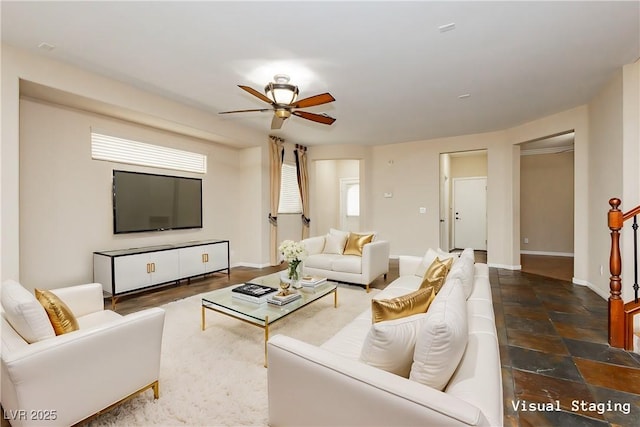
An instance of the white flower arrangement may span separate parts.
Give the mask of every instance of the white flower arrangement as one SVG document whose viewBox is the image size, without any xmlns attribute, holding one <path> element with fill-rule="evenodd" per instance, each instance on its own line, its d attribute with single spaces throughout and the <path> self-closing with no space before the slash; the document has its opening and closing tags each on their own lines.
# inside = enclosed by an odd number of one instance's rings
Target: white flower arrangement
<svg viewBox="0 0 640 427">
<path fill-rule="evenodd" d="M 278 249 L 282 254 L 285 261 L 289 263 L 296 262 L 300 262 L 307 258 L 308 254 L 304 245 L 300 242 L 295 242 L 291 240 L 284 240 L 281 244 Z"/>
<path fill-rule="evenodd" d="M 294 280 L 298 280 L 298 273 L 297 268 L 302 261 L 307 258 L 308 254 L 304 245 L 300 242 L 295 242 L 291 240 L 284 240 L 278 248 L 282 254 L 284 259 L 288 264 L 288 278 Z"/>
</svg>

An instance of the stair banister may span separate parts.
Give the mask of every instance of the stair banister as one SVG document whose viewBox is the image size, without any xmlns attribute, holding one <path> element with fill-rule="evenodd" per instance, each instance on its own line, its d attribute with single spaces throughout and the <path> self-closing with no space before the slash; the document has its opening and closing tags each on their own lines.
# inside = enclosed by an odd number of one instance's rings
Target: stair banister
<svg viewBox="0 0 640 427">
<path fill-rule="evenodd" d="M 623 225 L 623 212 L 618 209 L 621 203 L 619 198 L 613 198 L 608 201 L 611 207 L 608 213 L 608 226 L 611 231 L 611 245 L 609 265 L 611 275 L 609 284 L 610 290 L 610 296 L 608 300 L 608 307 L 609 317 L 608 321 L 609 339 L 610 346 L 620 348 L 624 348 L 625 344 L 625 324 L 624 303 L 621 297 L 621 269 L 620 238 L 620 230 Z"/>
<path fill-rule="evenodd" d="M 613 198 L 608 201 L 611 207 L 608 213 L 608 225 L 611 231 L 610 278 L 609 317 L 608 321 L 609 327 L 609 344 L 613 347 L 624 348 L 628 350 L 633 350 L 633 316 L 640 314 L 640 304 L 638 300 L 639 287 L 638 280 L 638 243 L 637 232 L 638 228 L 637 217 L 640 212 L 640 206 L 624 213 L 619 209 L 621 202 L 618 198 Z M 634 282 L 633 286 L 634 292 L 634 300 L 625 304 L 621 297 L 621 290 L 622 284 L 620 275 L 621 271 L 620 232 L 625 221 L 633 217 L 633 236 Z"/>
</svg>

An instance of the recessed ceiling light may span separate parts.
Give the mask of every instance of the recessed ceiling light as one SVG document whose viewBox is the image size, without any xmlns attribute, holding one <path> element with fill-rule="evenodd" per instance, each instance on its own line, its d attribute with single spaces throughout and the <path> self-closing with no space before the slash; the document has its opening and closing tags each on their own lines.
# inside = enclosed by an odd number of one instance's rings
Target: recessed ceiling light
<svg viewBox="0 0 640 427">
<path fill-rule="evenodd" d="M 39 48 L 46 51 L 51 51 L 55 49 L 56 47 L 56 46 L 45 42 L 41 42 L 38 46 L 38 48 Z"/>
<path fill-rule="evenodd" d="M 470 97 L 471 95 L 468 93 L 464 93 L 466 94 L 462 94 L 457 97 L 460 99 L 465 99 Z"/>
<path fill-rule="evenodd" d="M 451 23 L 443 25 L 442 25 L 438 27 L 439 31 L 442 33 L 449 31 L 451 31 L 455 29 L 456 25 L 455 23 Z"/>
</svg>

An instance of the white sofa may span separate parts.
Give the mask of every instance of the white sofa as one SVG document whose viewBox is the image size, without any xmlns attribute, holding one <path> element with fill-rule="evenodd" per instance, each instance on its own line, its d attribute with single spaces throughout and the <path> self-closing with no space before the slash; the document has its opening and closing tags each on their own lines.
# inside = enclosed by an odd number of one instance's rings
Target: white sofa
<svg viewBox="0 0 640 427">
<path fill-rule="evenodd" d="M 325 253 L 325 242 L 328 236 L 318 236 L 301 240 L 309 254 L 302 264 L 302 271 L 303 275 L 326 277 L 330 280 L 363 285 L 369 293 L 369 284 L 382 275 L 386 278 L 389 268 L 390 245 L 388 241 L 375 239 L 371 242 L 364 245 L 362 249 L 362 256 L 352 255 L 345 255 L 341 253 Z"/>
<path fill-rule="evenodd" d="M 316 346 L 282 335 L 273 336 L 268 343 L 268 380 L 269 424 L 273 426 L 309 426 L 313 425 L 376 426 L 503 426 L 503 402 L 500 358 L 487 264 L 471 264 L 470 274 L 472 278 L 464 288 L 469 294 L 467 299 L 456 290 L 462 312 L 466 312 L 466 324 L 464 328 L 465 346 L 459 363 L 452 365 L 453 373 L 441 390 L 370 365 L 360 360 L 363 345 L 372 326 L 371 309 L 364 312 L 321 346 Z M 422 279 L 414 274 L 422 258 L 400 256 L 400 277 L 373 298 L 384 299 L 406 294 L 418 288 Z M 442 307 L 452 303 L 444 299 L 448 293 L 452 299 L 455 285 L 460 287 L 459 278 L 452 279 L 453 269 L 426 313 L 415 316 L 429 316 L 434 307 Z M 417 342 L 411 368 L 411 376 L 419 355 Z M 424 334 L 424 326 L 416 333 Z"/>
<path fill-rule="evenodd" d="M 104 309 L 102 286 L 96 283 L 50 290 L 65 303 L 77 319 L 79 329 L 61 335 L 45 336 L 48 332 L 41 326 L 25 331 L 26 325 L 17 326 L 16 314 L 24 313 L 31 327 L 37 323 L 34 316 L 36 308 L 28 298 L 30 293 L 13 280 L 2 283 L 2 312 L 1 395 L 4 417 L 14 426 L 47 425 L 59 426 L 76 424 L 136 393 L 152 388 L 157 399 L 162 335 L 165 312 L 159 308 L 152 308 L 124 316 Z M 24 335 L 30 334 L 30 344 L 11 326 L 10 319 Z"/>
</svg>

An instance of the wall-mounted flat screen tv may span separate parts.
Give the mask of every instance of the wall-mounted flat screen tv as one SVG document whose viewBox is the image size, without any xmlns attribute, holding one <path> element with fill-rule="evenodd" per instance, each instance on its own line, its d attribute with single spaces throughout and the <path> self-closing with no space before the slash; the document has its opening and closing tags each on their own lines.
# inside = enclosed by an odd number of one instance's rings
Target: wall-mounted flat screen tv
<svg viewBox="0 0 640 427">
<path fill-rule="evenodd" d="M 114 234 L 138 232 L 196 228 L 202 228 L 202 179 L 113 170 L 113 206 Z"/>
</svg>

